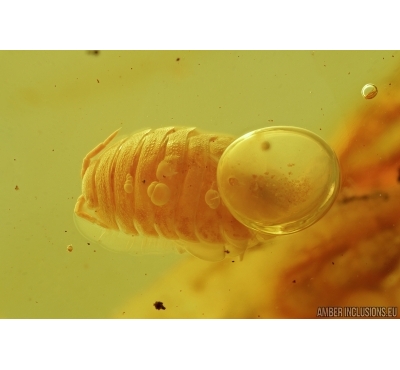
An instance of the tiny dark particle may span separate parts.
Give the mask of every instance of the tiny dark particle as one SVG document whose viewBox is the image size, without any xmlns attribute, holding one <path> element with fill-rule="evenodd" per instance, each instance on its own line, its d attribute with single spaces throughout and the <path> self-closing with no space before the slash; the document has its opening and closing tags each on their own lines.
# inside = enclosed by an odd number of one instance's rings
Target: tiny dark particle
<svg viewBox="0 0 400 370">
<path fill-rule="evenodd" d="M 164 310 L 166 309 L 163 304 L 163 302 L 157 301 L 153 304 L 156 309 L 159 310 L 161 309 Z"/>
<path fill-rule="evenodd" d="M 398 174 L 397 181 L 400 182 L 400 167 L 398 170 Z"/>
<path fill-rule="evenodd" d="M 332 262 L 332 265 L 334 265 L 334 262 Z"/>
<path fill-rule="evenodd" d="M 265 151 L 269 150 L 271 146 L 269 142 L 268 141 L 264 141 L 261 145 L 261 150 Z"/>
<path fill-rule="evenodd" d="M 145 184 L 146 180 L 142 180 L 142 183 Z"/>
<path fill-rule="evenodd" d="M 293 280 L 292 283 L 296 283 L 296 280 Z"/>
<path fill-rule="evenodd" d="M 17 184 L 15 187 L 15 190 L 19 190 L 19 188 Z"/>
<path fill-rule="evenodd" d="M 93 251 L 96 252 L 96 250 Z"/>
<path fill-rule="evenodd" d="M 64 231 L 67 232 L 67 230 Z"/>
<path fill-rule="evenodd" d="M 123 316 L 125 313 L 126 312 L 122 312 Z"/>
<path fill-rule="evenodd" d="M 99 79 L 97 79 L 98 84 L 99 83 Z"/>
<path fill-rule="evenodd" d="M 87 244 L 88 245 L 90 245 L 89 241 Z"/>
<path fill-rule="evenodd" d="M 232 263 L 236 261 L 232 260 L 231 263 L 232 261 Z"/>
<path fill-rule="evenodd" d="M 176 61 L 180 61 L 180 60 L 179 56 L 177 59 L 176 57 Z"/>
<path fill-rule="evenodd" d="M 231 252 L 229 250 L 225 250 L 225 253 L 228 254 Z"/>
<path fill-rule="evenodd" d="M 98 50 L 89 50 L 88 53 L 90 55 L 99 55 L 100 53 L 100 51 Z"/>
</svg>

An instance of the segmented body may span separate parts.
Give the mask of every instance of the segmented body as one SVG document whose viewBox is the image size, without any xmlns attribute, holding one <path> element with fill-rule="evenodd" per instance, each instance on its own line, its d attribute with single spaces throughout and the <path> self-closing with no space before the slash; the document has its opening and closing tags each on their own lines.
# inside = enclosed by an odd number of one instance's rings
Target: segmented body
<svg viewBox="0 0 400 370">
<path fill-rule="evenodd" d="M 118 131 L 114 133 L 90 152 L 84 159 L 82 169 L 82 194 L 78 199 L 75 209 L 76 215 L 106 230 L 114 230 L 133 237 L 140 236 L 160 238 L 177 242 L 180 246 L 194 255 L 206 260 L 221 260 L 227 255 L 232 256 L 240 254 L 247 248 L 258 244 L 257 235 L 237 221 L 230 213 L 219 197 L 216 181 L 216 172 L 219 159 L 225 149 L 235 138 L 198 132 L 195 128 L 181 128 L 168 127 L 142 131 L 111 144 Z"/>
</svg>

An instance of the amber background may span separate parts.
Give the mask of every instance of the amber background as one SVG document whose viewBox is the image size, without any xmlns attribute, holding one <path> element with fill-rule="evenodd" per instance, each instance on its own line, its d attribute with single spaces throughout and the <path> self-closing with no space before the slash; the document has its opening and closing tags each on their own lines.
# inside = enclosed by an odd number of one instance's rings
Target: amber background
<svg viewBox="0 0 400 370">
<path fill-rule="evenodd" d="M 118 127 L 125 134 L 147 127 L 160 127 L 173 124 L 196 126 L 202 129 L 239 135 L 254 129 L 274 125 L 293 125 L 315 131 L 337 150 L 348 142 L 349 137 L 334 137 L 339 131 L 348 122 L 347 118 L 372 104 L 379 106 L 388 89 L 390 77 L 399 73 L 400 53 L 391 51 L 194 51 L 102 51 L 97 54 L 84 51 L 0 51 L 0 124 L 1 152 L 0 209 L 1 231 L 4 239 L 0 247 L 0 318 L 88 318 L 129 317 L 286 317 L 281 311 L 272 309 L 257 313 L 257 296 L 260 304 L 269 294 L 280 266 L 290 259 L 294 249 L 288 241 L 275 240 L 262 255 L 266 264 L 254 269 L 252 262 L 258 259 L 257 253 L 241 262 L 230 263 L 236 270 L 220 267 L 177 255 L 133 257 L 110 252 L 87 242 L 78 232 L 73 224 L 72 211 L 77 197 L 80 193 L 80 166 L 84 155 Z M 373 101 L 364 100 L 360 93 L 362 86 L 369 82 L 376 83 L 380 92 Z M 233 297 L 228 308 L 219 281 L 229 282 Z M 203 275 L 221 269 L 219 280 L 214 283 Z M 295 235 L 303 244 L 311 243 L 313 236 L 306 233 Z M 157 300 L 163 300 L 168 310 L 156 311 L 152 305 Z M 305 299 L 288 288 L 283 293 L 298 299 Z M 188 290 L 188 280 L 196 280 L 198 289 Z M 259 269 L 271 279 L 259 280 Z M 235 301 L 248 302 L 248 307 L 235 305 Z M 363 226 L 349 223 L 349 231 Z M 177 264 L 182 264 L 174 273 L 167 272 Z M 73 253 L 66 252 L 69 244 L 73 245 Z M 319 292 L 315 291 L 314 299 L 317 305 Z M 238 289 L 245 278 L 245 289 Z M 171 301 L 173 294 L 181 298 Z M 377 301 L 380 306 L 387 301 Z"/>
</svg>

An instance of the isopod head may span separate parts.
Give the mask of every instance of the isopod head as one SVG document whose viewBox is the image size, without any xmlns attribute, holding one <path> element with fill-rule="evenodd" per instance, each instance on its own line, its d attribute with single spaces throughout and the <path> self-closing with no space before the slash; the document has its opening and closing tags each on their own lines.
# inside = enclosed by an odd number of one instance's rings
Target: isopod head
<svg viewBox="0 0 400 370">
<path fill-rule="evenodd" d="M 307 130 L 294 127 L 281 126 L 264 128 L 245 134 L 233 142 L 224 152 L 220 159 L 217 170 L 217 182 L 220 195 L 224 203 L 235 218 L 244 225 L 258 232 L 269 234 L 287 234 L 299 231 L 311 225 L 320 219 L 329 209 L 337 196 L 340 185 L 340 169 L 336 155 L 329 145 L 318 136 Z"/>
</svg>

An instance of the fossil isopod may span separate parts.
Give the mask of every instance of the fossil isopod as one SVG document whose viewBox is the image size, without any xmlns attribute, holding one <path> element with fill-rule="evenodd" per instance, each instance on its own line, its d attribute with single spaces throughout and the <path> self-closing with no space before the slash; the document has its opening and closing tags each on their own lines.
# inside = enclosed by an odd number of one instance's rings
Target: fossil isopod
<svg viewBox="0 0 400 370">
<path fill-rule="evenodd" d="M 82 167 L 82 192 L 77 201 L 75 208 L 77 226 L 85 236 L 100 241 L 110 249 L 141 253 L 161 252 L 171 249 L 186 251 L 204 260 L 215 261 L 243 254 L 246 249 L 259 244 L 273 235 L 299 231 L 317 221 L 329 208 L 336 196 L 340 177 L 336 156 L 326 143 L 309 131 L 288 127 L 272 127 L 251 132 L 237 139 L 227 135 L 202 133 L 194 128 L 165 127 L 153 130 L 145 130 L 111 143 L 118 134 L 117 130 L 85 156 Z"/>
</svg>

